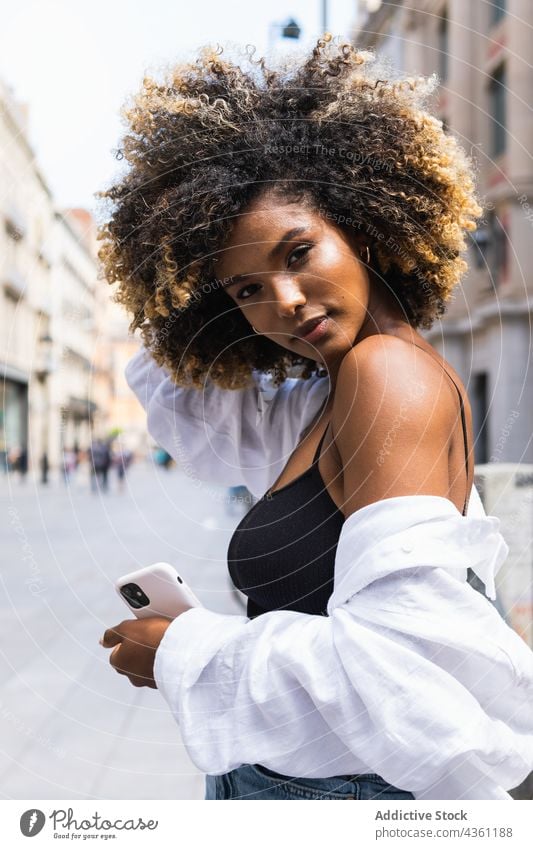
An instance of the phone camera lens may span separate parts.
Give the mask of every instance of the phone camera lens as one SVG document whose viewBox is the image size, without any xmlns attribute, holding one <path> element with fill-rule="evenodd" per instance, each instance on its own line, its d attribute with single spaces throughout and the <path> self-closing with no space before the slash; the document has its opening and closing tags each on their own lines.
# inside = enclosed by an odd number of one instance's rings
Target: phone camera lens
<svg viewBox="0 0 533 849">
<path fill-rule="evenodd" d="M 139 609 L 148 606 L 150 602 L 150 600 L 138 585 L 134 583 L 129 583 L 120 588 L 121 593 L 131 607 L 135 609 Z"/>
</svg>

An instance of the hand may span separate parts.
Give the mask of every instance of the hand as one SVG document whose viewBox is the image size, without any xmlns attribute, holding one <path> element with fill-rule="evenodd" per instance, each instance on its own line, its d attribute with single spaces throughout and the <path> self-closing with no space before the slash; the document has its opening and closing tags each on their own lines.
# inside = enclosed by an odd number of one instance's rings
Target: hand
<svg viewBox="0 0 533 849">
<path fill-rule="evenodd" d="M 157 689 L 153 674 L 155 655 L 157 649 L 171 621 L 165 617 L 155 616 L 142 619 L 133 619 L 125 620 L 118 625 L 106 630 L 100 642 L 106 648 L 114 647 L 109 659 L 110 663 L 119 674 L 126 675 L 133 686 L 138 687 L 146 686 Z"/>
</svg>

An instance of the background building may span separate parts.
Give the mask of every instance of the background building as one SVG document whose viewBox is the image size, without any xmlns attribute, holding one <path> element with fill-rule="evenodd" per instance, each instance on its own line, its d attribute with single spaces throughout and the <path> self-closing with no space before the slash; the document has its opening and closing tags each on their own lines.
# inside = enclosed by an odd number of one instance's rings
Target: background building
<svg viewBox="0 0 533 849">
<path fill-rule="evenodd" d="M 153 441 L 147 432 L 146 413 L 126 382 L 124 371 L 127 363 L 139 349 L 139 340 L 127 332 L 128 318 L 123 308 L 110 300 L 111 288 L 106 294 L 108 315 L 106 324 L 110 350 L 109 371 L 111 386 L 111 398 L 109 410 L 109 420 L 112 427 L 120 431 L 120 442 L 127 448 L 141 455 L 146 454 Z"/>
<path fill-rule="evenodd" d="M 63 449 L 86 448 L 90 444 L 92 431 L 97 411 L 102 414 L 92 396 L 92 365 L 97 338 L 97 271 L 90 236 L 91 216 L 80 210 L 67 210 L 55 216 L 53 283 L 52 350 L 52 370 L 49 378 L 51 386 L 50 410 L 48 418 L 53 437 L 51 441 L 51 463 L 57 466 Z"/>
<path fill-rule="evenodd" d="M 26 139 L 26 117 L 24 109 L 13 101 L 8 90 L 0 83 L 0 356 L 3 369 L 1 384 L 0 449 L 2 461 L 32 447 L 38 457 L 45 449 L 46 432 L 44 418 L 48 402 L 48 343 L 51 328 L 54 213 L 50 191 L 34 160 L 33 153 Z"/>
<path fill-rule="evenodd" d="M 126 385 L 123 375 L 124 364 L 138 346 L 128 333 L 126 316 L 111 301 L 111 291 L 98 274 L 96 228 L 92 215 L 84 209 L 57 210 L 27 138 L 27 113 L 0 81 L 0 361 L 2 369 L 0 385 L 0 465 L 5 469 L 22 463 L 37 470 L 45 458 L 53 477 L 62 469 L 63 450 L 87 450 L 93 437 L 105 438 L 121 430 L 128 447 L 138 451 L 146 450 L 147 440 L 144 412 Z"/>
<path fill-rule="evenodd" d="M 386 3 L 360 3 L 353 39 L 358 46 L 375 48 L 399 69 L 414 74 L 439 74 L 440 82 L 435 111 L 477 161 L 479 193 L 484 207 L 484 216 L 468 250 L 470 270 L 442 322 L 426 335 L 456 368 L 467 386 L 474 413 L 476 462 L 533 463 L 533 369 L 529 368 L 531 357 L 531 317 L 533 294 L 533 269 L 529 260 L 533 226 L 533 111 L 528 107 L 533 89 L 533 66 L 530 61 L 533 4 L 527 0 L 499 0 L 489 3 L 454 0 L 390 0 Z"/>
<path fill-rule="evenodd" d="M 468 258 L 470 269 L 443 319 L 425 335 L 461 375 L 472 403 L 475 437 L 476 482 L 487 512 L 498 517 L 510 552 L 498 575 L 497 586 L 500 609 L 509 623 L 533 648 L 533 371 L 531 367 L 533 283 L 530 246 L 533 236 L 533 113 L 530 106 L 533 83 L 533 65 L 530 60 L 533 25 L 533 4 L 527 0 L 493 0 L 489 3 L 458 0 L 389 0 L 385 3 L 361 2 L 353 34 L 355 45 L 374 48 L 397 68 L 411 74 L 438 74 L 440 83 L 434 108 L 449 132 L 453 132 L 476 161 L 479 193 L 484 207 L 483 218 L 471 241 Z M 512 794 L 516 798 L 533 798 L 533 774 Z"/>
</svg>

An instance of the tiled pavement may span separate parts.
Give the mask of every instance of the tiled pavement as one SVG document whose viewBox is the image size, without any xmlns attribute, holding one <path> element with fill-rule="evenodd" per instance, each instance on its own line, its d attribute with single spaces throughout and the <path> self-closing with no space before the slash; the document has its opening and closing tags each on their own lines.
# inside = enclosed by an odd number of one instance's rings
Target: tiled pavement
<svg viewBox="0 0 533 849">
<path fill-rule="evenodd" d="M 129 616 L 112 585 L 113 578 L 157 560 L 166 560 L 177 566 L 207 607 L 227 613 L 244 612 L 228 583 L 226 565 L 227 544 L 239 517 L 226 515 L 225 489 L 208 485 L 199 486 L 175 469 L 166 472 L 141 462 L 131 469 L 124 491 L 120 493 L 113 478 L 109 494 L 91 494 L 84 470 L 68 489 L 61 480 L 43 488 L 29 475 L 24 484 L 12 476 L 0 478 L 1 579 L 0 590 L 0 798 L 133 799 L 137 798 L 178 799 L 204 798 L 204 778 L 190 761 L 180 739 L 179 729 L 157 690 L 133 688 L 125 678 L 114 673 L 108 664 L 109 653 L 97 643 L 104 629 Z"/>
<path fill-rule="evenodd" d="M 228 582 L 226 566 L 227 544 L 239 517 L 226 515 L 227 495 L 223 488 L 195 483 L 175 469 L 166 472 L 144 463 L 132 468 L 124 492 L 119 493 L 114 480 L 109 494 L 91 494 L 85 474 L 68 489 L 59 481 L 44 489 L 29 476 L 23 484 L 12 477 L 0 476 L 0 799 L 202 799 L 205 779 L 191 763 L 180 740 L 179 729 L 156 690 L 134 688 L 108 666 L 109 653 L 97 644 L 103 630 L 129 616 L 113 588 L 112 579 L 156 560 L 167 560 L 177 566 L 207 607 L 227 613 L 244 612 Z M 512 794 L 521 799 L 533 799 L 533 776 Z"/>
</svg>

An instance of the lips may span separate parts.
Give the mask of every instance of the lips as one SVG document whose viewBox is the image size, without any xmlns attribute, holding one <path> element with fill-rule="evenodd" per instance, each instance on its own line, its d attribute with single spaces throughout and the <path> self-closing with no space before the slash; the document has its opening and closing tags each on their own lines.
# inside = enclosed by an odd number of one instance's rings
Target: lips
<svg viewBox="0 0 533 849">
<path fill-rule="evenodd" d="M 324 313 L 303 323 L 296 331 L 295 336 L 302 338 L 309 334 L 311 331 L 327 317 Z"/>
</svg>

